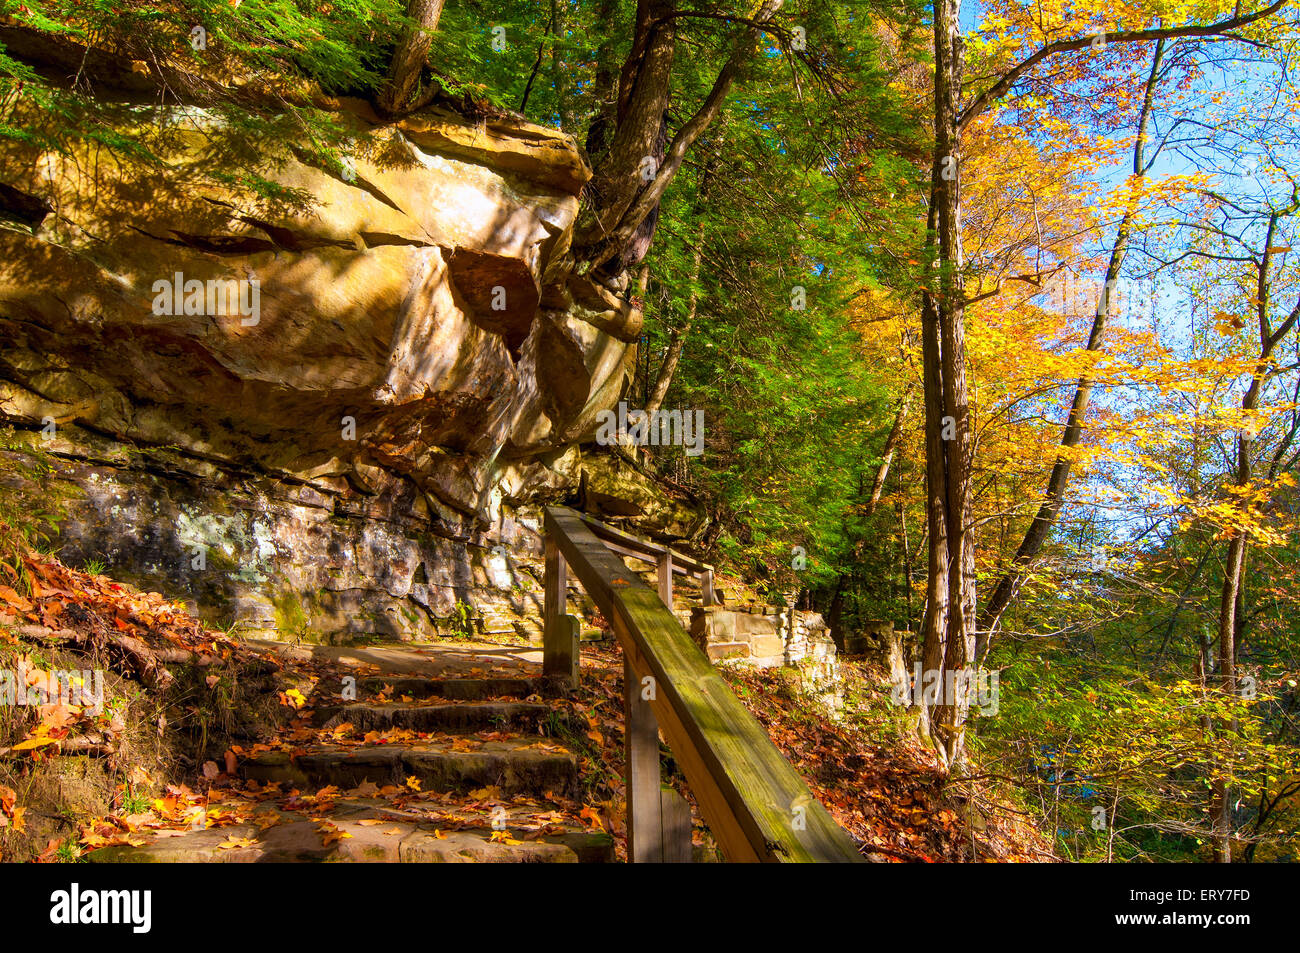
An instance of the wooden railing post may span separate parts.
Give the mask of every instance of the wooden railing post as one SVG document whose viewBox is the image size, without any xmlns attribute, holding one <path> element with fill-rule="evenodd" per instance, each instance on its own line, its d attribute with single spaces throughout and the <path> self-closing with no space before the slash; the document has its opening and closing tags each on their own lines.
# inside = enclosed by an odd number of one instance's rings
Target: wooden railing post
<svg viewBox="0 0 1300 953">
<path fill-rule="evenodd" d="M 677 791 L 661 783 L 658 722 L 651 705 L 658 686 L 632 663 L 631 659 L 625 658 L 625 739 L 628 860 L 637 863 L 679 863 L 692 861 L 692 824 L 689 804 Z"/>
<path fill-rule="evenodd" d="M 570 685 L 577 685 L 579 666 L 578 621 L 566 614 L 567 585 L 566 574 L 567 565 L 552 536 L 546 535 L 544 542 L 545 576 L 543 634 L 543 674 L 567 679 Z"/>
<path fill-rule="evenodd" d="M 625 705 L 625 740 L 628 861 L 636 863 L 655 863 L 663 861 L 663 819 L 661 795 L 658 724 L 649 700 L 643 697 L 642 677 L 630 659 L 625 657 L 624 687 Z M 651 683 L 648 690 L 653 691 L 655 686 Z"/>
<path fill-rule="evenodd" d="M 669 610 L 673 610 L 673 567 L 672 554 L 671 550 L 666 550 L 657 557 L 658 585 L 659 595 Z"/>
<path fill-rule="evenodd" d="M 700 575 L 702 602 L 704 606 L 712 606 L 717 604 L 714 588 L 714 572 L 712 568 L 707 568 Z"/>
<path fill-rule="evenodd" d="M 692 854 L 689 808 L 681 795 L 660 783 L 659 734 L 663 735 L 716 842 L 727 859 L 734 862 L 862 861 L 858 847 L 814 796 L 756 718 L 742 704 L 670 610 L 671 586 L 662 585 L 674 570 L 700 577 L 712 568 L 687 556 L 665 554 L 665 546 L 647 543 L 559 506 L 545 508 L 548 666 L 562 652 L 576 673 L 577 647 L 572 628 L 562 639 L 559 619 L 564 617 L 563 571 L 566 561 L 612 628 L 625 658 L 626 770 L 628 856 L 633 862 L 688 860 Z M 659 563 L 659 592 L 652 589 L 617 554 Z"/>
<path fill-rule="evenodd" d="M 690 806 L 686 799 L 674 789 L 665 785 L 660 789 L 660 807 L 662 823 L 662 863 L 693 863 L 692 822 Z"/>
</svg>

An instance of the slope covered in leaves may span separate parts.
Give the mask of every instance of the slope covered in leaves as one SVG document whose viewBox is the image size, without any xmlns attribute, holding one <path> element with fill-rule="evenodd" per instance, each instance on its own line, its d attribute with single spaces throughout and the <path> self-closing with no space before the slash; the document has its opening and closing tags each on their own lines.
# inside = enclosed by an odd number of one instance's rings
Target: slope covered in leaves
<svg viewBox="0 0 1300 953">
<path fill-rule="evenodd" d="M 522 737 L 512 725 L 456 736 L 397 727 L 369 730 L 318 715 L 336 704 L 344 678 L 368 678 L 384 683 L 373 701 L 422 705 L 404 692 L 400 678 L 376 666 L 242 641 L 210 630 L 165 598 L 64 566 L 52 557 L 28 554 L 29 594 L 0 587 L 0 653 L 33 690 L 63 671 L 107 667 L 108 682 L 102 711 L 70 703 L 11 707 L 0 746 L 0 849 L 7 860 L 68 861 L 102 848 L 130 848 L 199 829 L 219 832 L 212 852 L 246 852 L 272 827 L 310 828 L 314 848 L 346 852 L 353 837 L 335 818 L 341 807 L 365 801 L 368 816 L 349 825 L 372 840 L 397 839 L 412 822 L 426 825 L 437 838 L 475 830 L 497 845 L 525 845 L 572 831 L 609 832 L 620 860 L 626 857 L 621 654 L 600 644 L 584 647 L 581 690 L 553 698 L 500 696 L 492 701 L 544 703 L 549 708 L 534 745 L 577 751 L 580 787 L 575 796 L 509 794 L 493 784 L 459 793 L 426 790 L 414 776 L 403 784 L 364 782 L 354 787 L 308 786 L 244 778 L 242 764 L 272 751 L 297 755 L 320 743 L 342 749 L 439 742 L 465 752 Z M 735 690 L 835 816 L 869 855 L 895 861 L 1050 859 L 1044 841 L 986 790 L 942 777 L 933 761 L 884 712 L 884 701 L 867 702 L 873 674 L 854 664 L 845 667 L 853 713 L 834 724 L 799 690 L 791 672 L 726 670 Z M 699 860 L 717 858 L 709 832 L 697 813 L 694 837 Z M 464 674 L 485 679 L 523 675 L 519 666 L 486 664 Z M 60 782 L 71 772 L 97 781 L 77 798 Z M 664 752 L 670 779 L 688 794 L 670 753 Z M 436 657 L 437 646 L 413 650 Z"/>
<path fill-rule="evenodd" d="M 863 853 L 883 861 L 920 863 L 955 861 L 1036 862 L 1056 860 L 1050 844 L 1035 827 L 1032 818 L 1017 809 L 985 781 L 944 778 L 934 758 L 902 726 L 901 716 L 891 710 L 887 691 L 880 691 L 878 674 L 853 661 L 844 665 L 849 710 L 841 722 L 830 721 L 815 700 L 800 690 L 798 674 L 789 669 L 758 670 L 726 666 L 723 670 L 733 689 L 838 822 L 851 834 Z M 591 802 L 623 847 L 623 775 L 622 656 L 618 651 L 583 648 L 583 691 L 573 705 L 588 727 L 581 739 L 583 774 L 589 786 Z M 692 799 L 697 859 L 714 857 L 712 839 Z M 662 752 L 672 783 L 690 795 L 667 749 Z"/>
</svg>

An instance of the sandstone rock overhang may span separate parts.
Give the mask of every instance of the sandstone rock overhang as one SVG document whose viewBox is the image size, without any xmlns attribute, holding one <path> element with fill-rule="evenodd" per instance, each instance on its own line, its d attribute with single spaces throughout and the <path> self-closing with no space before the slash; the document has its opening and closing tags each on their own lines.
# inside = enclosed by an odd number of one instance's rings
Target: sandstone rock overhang
<svg viewBox="0 0 1300 953">
<path fill-rule="evenodd" d="M 527 569 L 538 548 L 532 508 L 574 492 L 588 468 L 578 447 L 626 391 L 641 327 L 641 310 L 627 297 L 581 274 L 569 250 L 588 169 L 571 138 L 513 116 L 463 116 L 443 103 L 391 123 L 361 100 L 328 97 L 299 85 L 262 88 L 260 76 L 230 78 L 231 90 L 249 109 L 306 106 L 330 110 L 353 137 L 345 168 L 321 160 L 307 141 L 250 140 L 211 105 L 162 105 L 150 69 L 57 39 L 47 43 L 0 28 L 0 42 L 56 84 L 79 67 L 104 101 L 104 128 L 127 135 L 146 131 L 158 162 L 74 138 L 62 152 L 10 140 L 0 146 L 0 421 L 20 425 L 20 449 L 55 461 L 65 514 L 59 542 L 70 559 L 104 559 L 119 577 L 190 598 L 206 619 L 268 634 L 312 630 L 322 639 L 427 636 L 464 601 L 535 616 L 537 594 Z M 195 548 L 206 552 L 208 570 L 193 569 Z M 196 88 L 195 77 L 179 77 L 175 88 Z"/>
<path fill-rule="evenodd" d="M 574 302 L 568 249 L 582 186 L 591 174 L 570 138 L 517 119 L 467 120 L 441 107 L 390 124 L 342 102 L 339 118 L 354 125 L 356 146 L 347 175 L 311 162 L 303 148 L 238 170 L 221 168 L 221 147 L 232 133 L 216 112 L 194 107 L 133 106 L 119 114 L 124 125 L 168 130 L 159 166 L 74 140 L 66 153 L 45 152 L 13 141 L 3 146 L 0 212 L 0 392 L 8 418 L 31 425 L 52 416 L 146 445 L 166 445 L 208 459 L 313 483 L 323 490 L 359 465 L 381 465 L 459 512 L 490 519 L 491 491 L 503 467 L 523 464 L 589 434 L 591 419 L 616 399 L 628 374 L 639 317 L 619 313 L 587 292 Z M 256 284 L 258 314 L 186 306 L 157 308 L 159 282 L 180 288 Z M 235 171 L 256 173 L 302 203 L 263 202 L 231 185 Z"/>
</svg>

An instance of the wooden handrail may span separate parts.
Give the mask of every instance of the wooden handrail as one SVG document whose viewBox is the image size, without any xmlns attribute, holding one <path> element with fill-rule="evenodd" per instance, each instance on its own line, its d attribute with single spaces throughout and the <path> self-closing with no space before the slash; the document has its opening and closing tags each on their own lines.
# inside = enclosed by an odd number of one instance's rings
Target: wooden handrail
<svg viewBox="0 0 1300 953">
<path fill-rule="evenodd" d="M 702 601 L 705 607 L 721 603 L 714 589 L 714 570 L 712 566 L 664 546 L 637 537 L 578 512 L 569 511 L 580 520 L 610 549 L 620 554 L 658 564 L 660 578 L 659 582 L 660 594 L 666 604 L 672 609 L 672 577 L 673 573 L 694 577 L 699 580 Z"/>
<path fill-rule="evenodd" d="M 569 566 L 614 630 L 625 655 L 625 681 L 629 859 L 637 862 L 689 859 L 690 815 L 678 794 L 660 785 L 659 732 L 663 733 L 725 857 L 730 861 L 847 862 L 862 860 L 851 838 L 838 826 L 670 611 L 671 597 L 663 599 L 664 579 L 671 580 L 673 552 L 660 546 L 660 593 L 651 589 L 613 554 L 593 527 L 597 522 L 560 506 L 545 510 L 546 589 L 545 618 L 545 671 L 577 680 L 577 620 L 565 614 L 565 569 Z"/>
<path fill-rule="evenodd" d="M 654 542 L 642 539 L 577 511 L 571 511 L 576 517 L 584 522 L 596 536 L 608 544 L 613 543 L 630 551 L 625 554 L 653 561 L 665 553 L 672 553 L 675 571 L 683 574 L 696 575 L 712 571 L 713 567 L 691 557 Z"/>
</svg>

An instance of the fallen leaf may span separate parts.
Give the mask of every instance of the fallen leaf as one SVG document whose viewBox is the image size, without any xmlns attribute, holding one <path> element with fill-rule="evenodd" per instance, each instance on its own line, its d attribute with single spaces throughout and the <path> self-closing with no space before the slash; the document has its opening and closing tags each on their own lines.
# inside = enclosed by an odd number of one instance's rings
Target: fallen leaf
<svg viewBox="0 0 1300 953">
<path fill-rule="evenodd" d="M 300 709 L 306 704 L 306 697 L 298 689 L 294 688 L 280 693 L 281 702 L 296 709 Z"/>
<path fill-rule="evenodd" d="M 318 832 L 322 834 L 323 838 L 323 846 L 328 847 L 335 843 L 345 839 L 351 839 L 352 835 L 341 830 L 331 823 L 327 822 L 318 827 Z"/>
<path fill-rule="evenodd" d="M 12 587 L 5 585 L 0 585 L 0 599 L 17 609 L 24 612 L 32 610 L 33 604 L 27 599 L 19 594 Z"/>
</svg>

